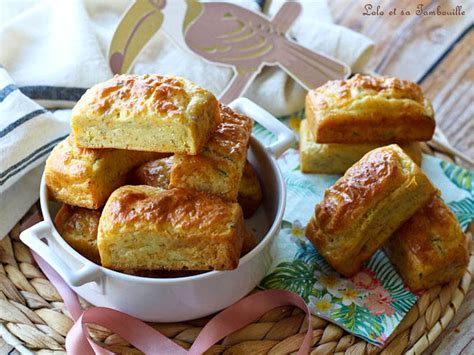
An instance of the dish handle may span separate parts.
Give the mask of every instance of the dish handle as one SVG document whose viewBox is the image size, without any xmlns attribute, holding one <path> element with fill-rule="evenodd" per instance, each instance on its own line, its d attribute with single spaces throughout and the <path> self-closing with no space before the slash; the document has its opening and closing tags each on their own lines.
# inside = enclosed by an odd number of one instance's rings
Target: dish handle
<svg viewBox="0 0 474 355">
<path fill-rule="evenodd" d="M 70 266 L 59 257 L 56 253 L 51 250 L 50 244 L 52 243 L 49 239 L 52 233 L 50 225 L 46 221 L 42 221 L 23 231 L 20 235 L 21 241 L 48 263 L 69 285 L 76 287 L 80 286 L 86 283 L 99 280 L 101 275 L 101 271 L 99 267 L 91 262 L 92 263 L 83 264 L 78 270 L 72 270 Z M 45 239 L 49 244 L 44 241 Z"/>
<path fill-rule="evenodd" d="M 268 112 L 250 100 L 242 97 L 231 102 L 229 105 L 233 110 L 240 112 L 250 117 L 274 134 L 277 138 L 277 141 L 269 145 L 267 148 L 271 154 L 277 158 L 288 149 L 296 142 L 296 137 L 293 131 Z"/>
</svg>

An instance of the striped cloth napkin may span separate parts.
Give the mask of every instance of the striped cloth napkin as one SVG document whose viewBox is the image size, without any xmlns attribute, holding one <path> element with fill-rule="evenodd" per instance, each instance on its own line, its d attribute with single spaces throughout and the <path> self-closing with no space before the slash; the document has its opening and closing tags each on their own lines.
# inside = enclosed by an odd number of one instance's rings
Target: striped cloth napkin
<svg viewBox="0 0 474 355">
<path fill-rule="evenodd" d="M 68 115 L 55 115 L 26 96 L 14 83 L 4 68 L 0 66 L 0 182 L 0 224 L 1 238 L 38 198 L 39 184 L 44 160 L 58 142 L 62 140 L 68 135 L 69 127 L 69 120 Z M 35 96 L 27 87 L 24 91 L 29 92 Z"/>
<path fill-rule="evenodd" d="M 54 146 L 68 134 L 70 109 L 88 88 L 96 83 L 109 79 L 112 74 L 108 65 L 106 52 L 114 31 L 122 14 L 130 4 L 131 0 L 71 0 L 65 1 L 43 0 L 3 0 L 0 15 L 0 75 L 0 240 L 6 234 L 37 199 L 43 162 Z M 301 0 L 303 10 L 290 33 L 298 42 L 347 63 L 354 72 L 360 71 L 369 58 L 373 43 L 370 39 L 342 27 L 334 25 L 325 0 Z M 233 74 L 230 68 L 213 65 L 177 46 L 169 36 L 159 32 L 152 39 L 138 58 L 133 73 L 170 73 L 186 77 L 218 94 L 227 84 Z M 299 111 L 304 105 L 305 90 L 284 72 L 276 67 L 265 68 L 248 90 L 247 96 L 274 114 L 279 116 Z M 281 7 L 283 0 L 241 0 L 233 2 L 256 11 L 262 11 L 271 17 Z"/>
</svg>

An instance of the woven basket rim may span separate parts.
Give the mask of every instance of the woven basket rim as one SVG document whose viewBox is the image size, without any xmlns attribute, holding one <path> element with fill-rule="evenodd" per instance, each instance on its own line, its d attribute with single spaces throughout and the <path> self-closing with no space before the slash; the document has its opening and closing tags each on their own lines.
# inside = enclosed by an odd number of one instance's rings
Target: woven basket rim
<svg viewBox="0 0 474 355">
<path fill-rule="evenodd" d="M 458 283 L 456 289 L 451 298 L 449 304 L 434 325 L 411 347 L 406 350 L 406 354 L 415 355 L 420 354 L 428 348 L 441 334 L 454 317 L 461 305 L 468 291 L 472 281 L 472 274 L 474 274 L 474 254 L 471 250 L 467 269 Z M 468 228 L 472 228 L 474 224 L 473 220 Z"/>
</svg>

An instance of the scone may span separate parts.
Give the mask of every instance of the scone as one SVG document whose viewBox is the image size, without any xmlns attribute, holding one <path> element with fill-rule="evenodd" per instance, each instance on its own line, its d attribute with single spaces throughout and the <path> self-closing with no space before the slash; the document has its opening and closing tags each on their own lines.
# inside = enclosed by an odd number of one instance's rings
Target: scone
<svg viewBox="0 0 474 355">
<path fill-rule="evenodd" d="M 130 185 L 146 185 L 168 189 L 170 181 L 170 173 L 173 162 L 173 156 L 148 162 L 139 167 L 132 172 L 129 181 Z M 249 218 L 253 215 L 260 205 L 262 200 L 262 192 L 260 183 L 257 175 L 254 169 L 250 163 L 246 160 L 238 192 L 238 202 L 242 207 L 244 218 Z"/>
<path fill-rule="evenodd" d="M 73 138 L 70 136 L 55 147 L 46 161 L 45 172 L 45 179 L 50 198 L 70 205 L 93 209 L 101 208 L 114 190 L 124 184 L 130 171 L 147 161 L 161 157 L 160 153 L 145 152 L 113 149 L 86 149 L 77 147 Z"/>
<path fill-rule="evenodd" d="M 337 271 L 347 277 L 353 276 L 383 243 L 390 237 L 392 233 L 412 216 L 416 211 L 422 207 L 436 194 L 437 190 L 417 165 L 396 145 L 381 147 L 368 153 L 357 163 L 353 166 L 332 186 L 326 190 L 322 201 L 316 205 L 315 213 L 306 229 L 306 235 L 320 253 L 333 267 Z"/>
<path fill-rule="evenodd" d="M 117 75 L 107 81 L 94 86 L 86 92 L 74 107 L 71 118 L 71 128 L 78 145 L 87 148 L 110 148 L 173 153 L 198 154 L 220 121 L 218 102 L 212 93 L 183 78 L 172 76 L 163 76 L 154 74 L 140 75 Z"/>
<path fill-rule="evenodd" d="M 100 257 L 97 245 L 97 241 L 98 227 L 101 214 L 101 210 L 92 210 L 84 208 L 71 206 L 63 204 L 56 215 L 54 223 L 58 232 L 69 245 L 82 255 L 97 264 L 101 264 Z M 243 243 L 240 257 L 251 251 L 257 245 L 256 236 L 246 228 L 243 235 Z M 194 272 L 183 273 L 182 271 L 159 271 L 154 274 L 148 274 L 149 277 L 169 277 L 188 276 Z"/>
<path fill-rule="evenodd" d="M 406 284 L 414 291 L 425 289 L 448 282 L 463 275 L 469 262 L 467 239 L 461 229 L 456 217 L 440 197 L 436 196 L 424 207 L 403 224 L 384 245 L 384 251 Z"/>
<path fill-rule="evenodd" d="M 431 140 L 435 127 L 434 113 L 430 101 L 424 97 L 422 90 L 418 85 L 412 82 L 390 77 L 374 77 L 357 75 L 346 81 L 330 81 L 318 88 L 309 92 L 306 97 L 306 115 L 309 127 L 317 143 L 384 143 L 422 141 Z"/>
<path fill-rule="evenodd" d="M 186 188 L 213 194 L 232 202 L 237 201 L 239 187 L 246 159 L 247 149 L 253 123 L 251 119 L 244 115 L 239 114 L 222 105 L 220 109 L 222 122 L 218 126 L 216 130 L 204 147 L 201 153 L 194 156 L 175 153 L 170 178 L 170 187 Z"/>
<path fill-rule="evenodd" d="M 56 215 L 54 223 L 58 232 L 67 243 L 79 253 L 90 260 L 100 265 L 100 258 L 97 246 L 97 233 L 101 212 L 98 210 L 92 210 L 63 204 L 62 206 Z"/>
<path fill-rule="evenodd" d="M 324 144 L 316 143 L 308 127 L 307 120 L 302 120 L 300 127 L 300 168 L 302 172 L 307 173 L 334 174 L 342 174 L 350 167 L 363 157 L 366 153 L 381 146 L 380 144 L 371 143 L 361 144 L 340 144 L 336 143 L 330 144 Z M 421 147 L 417 141 L 412 143 L 402 144 L 400 146 L 413 161 L 420 166 L 422 157 Z"/>
<path fill-rule="evenodd" d="M 103 267 L 118 270 L 234 270 L 238 265 L 245 230 L 241 207 L 236 203 L 226 202 L 216 196 L 196 191 L 177 188 L 168 190 L 147 186 L 122 186 L 111 195 L 104 208 L 100 219 L 97 244 Z"/>
<path fill-rule="evenodd" d="M 136 169 L 130 174 L 129 183 L 131 185 L 147 185 L 157 187 L 164 189 L 168 189 L 170 182 L 170 173 L 173 162 L 173 156 L 166 157 L 148 162 L 140 166 Z"/>
<path fill-rule="evenodd" d="M 259 179 L 252 165 L 247 161 L 246 162 L 244 168 L 242 177 L 239 188 L 238 195 L 238 202 L 241 206 L 244 214 L 244 218 L 249 218 L 253 215 L 260 205 L 262 201 L 262 191 Z"/>
</svg>

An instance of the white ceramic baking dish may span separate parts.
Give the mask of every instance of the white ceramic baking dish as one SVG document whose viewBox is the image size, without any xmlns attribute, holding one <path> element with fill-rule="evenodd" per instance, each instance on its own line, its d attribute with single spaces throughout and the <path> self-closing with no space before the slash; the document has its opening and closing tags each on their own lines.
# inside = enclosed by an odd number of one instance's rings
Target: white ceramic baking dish
<svg viewBox="0 0 474 355">
<path fill-rule="evenodd" d="M 192 276 L 177 278 L 147 278 L 123 274 L 97 265 L 80 255 L 65 242 L 54 227 L 53 221 L 59 205 L 48 200 L 47 191 L 43 175 L 40 193 L 41 208 L 44 220 L 23 232 L 20 236 L 21 240 L 50 264 L 79 295 L 93 305 L 108 307 L 125 312 L 142 320 L 160 322 L 175 322 L 199 318 L 216 312 L 234 303 L 252 290 L 261 280 L 271 264 L 270 247 L 272 239 L 278 234 L 284 212 L 286 195 L 285 185 L 275 159 L 296 141 L 293 132 L 267 112 L 248 99 L 239 98 L 230 105 L 234 110 L 244 113 L 269 130 L 277 137 L 277 142 L 265 147 L 252 135 L 248 157 L 258 173 L 263 188 L 264 198 L 262 205 L 254 216 L 245 223 L 253 230 L 260 242 L 251 252 L 241 258 L 238 268 L 232 271 L 214 271 Z"/>
</svg>

